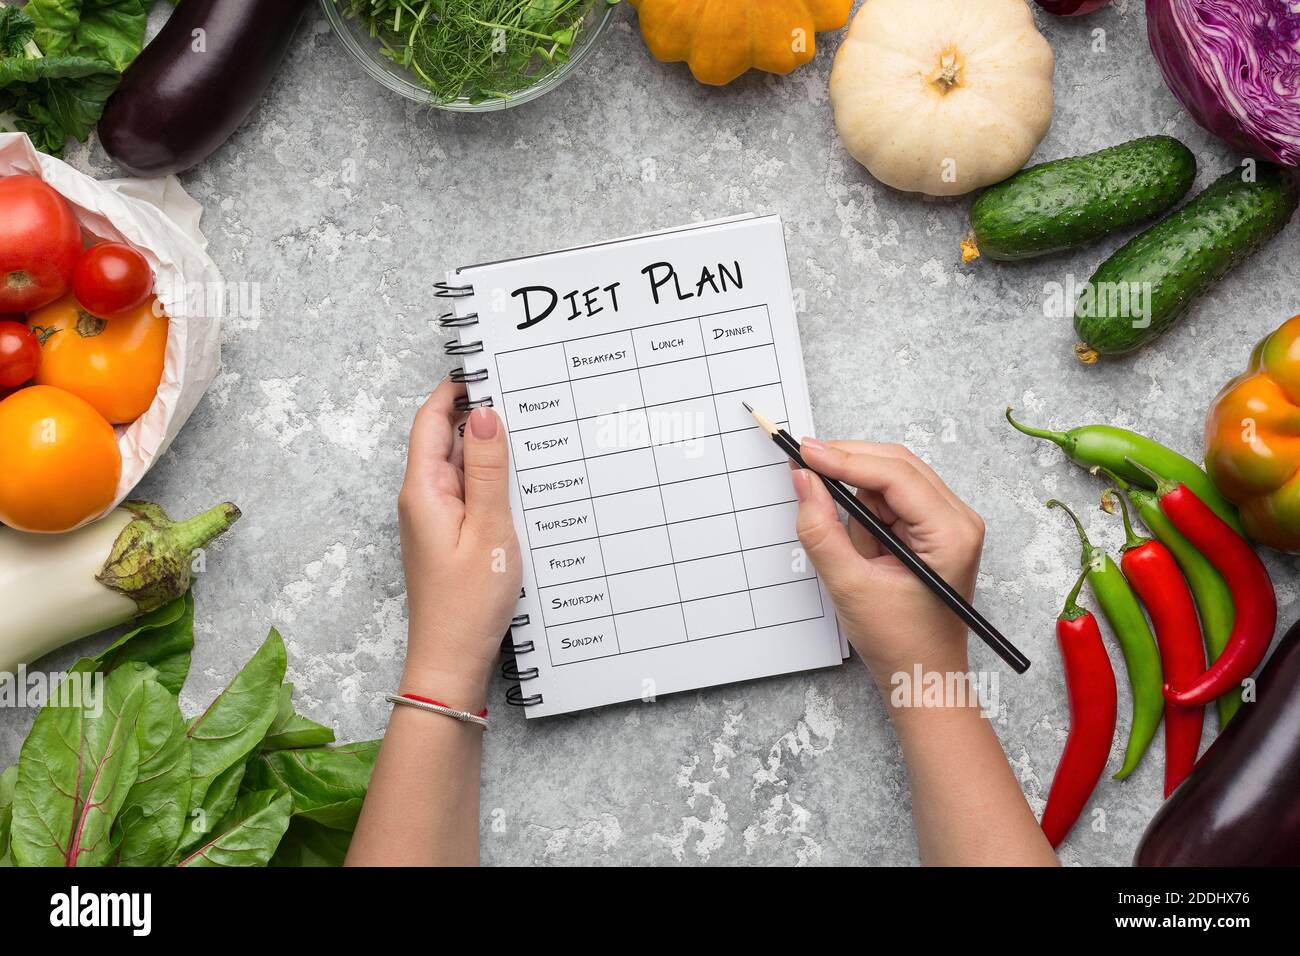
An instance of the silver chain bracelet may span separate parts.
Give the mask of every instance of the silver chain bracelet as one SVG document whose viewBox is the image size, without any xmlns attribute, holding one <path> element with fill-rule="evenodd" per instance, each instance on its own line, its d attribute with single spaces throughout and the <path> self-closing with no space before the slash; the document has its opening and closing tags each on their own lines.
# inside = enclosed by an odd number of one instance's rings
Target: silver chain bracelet
<svg viewBox="0 0 1300 956">
<path fill-rule="evenodd" d="M 445 716 L 466 723 L 474 724 L 485 730 L 490 726 L 486 718 L 469 712 L 457 710 L 444 705 L 416 700 L 395 694 L 389 694 L 386 698 L 390 703 L 408 706 Z"/>
</svg>

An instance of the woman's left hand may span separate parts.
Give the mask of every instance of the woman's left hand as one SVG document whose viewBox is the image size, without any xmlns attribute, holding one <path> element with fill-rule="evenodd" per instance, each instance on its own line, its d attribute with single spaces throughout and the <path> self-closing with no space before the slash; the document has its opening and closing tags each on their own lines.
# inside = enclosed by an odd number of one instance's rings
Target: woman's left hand
<svg viewBox="0 0 1300 956">
<path fill-rule="evenodd" d="M 400 691 L 435 698 L 450 706 L 477 712 L 484 707 L 488 680 L 518 600 L 522 576 L 520 552 L 509 508 L 507 436 L 497 415 L 491 408 L 474 409 L 465 425 L 463 440 L 459 438 L 455 402 L 465 389 L 444 379 L 417 414 L 411 431 L 407 468 L 398 503 L 409 612 L 408 655 Z"/>
</svg>

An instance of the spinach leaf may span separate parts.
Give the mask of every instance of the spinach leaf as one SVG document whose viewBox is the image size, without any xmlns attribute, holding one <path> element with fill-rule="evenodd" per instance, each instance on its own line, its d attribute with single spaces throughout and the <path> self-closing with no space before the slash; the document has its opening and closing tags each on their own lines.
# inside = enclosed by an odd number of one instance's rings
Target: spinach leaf
<svg viewBox="0 0 1300 956">
<path fill-rule="evenodd" d="M 215 777 L 232 766 L 243 761 L 258 745 L 277 716 L 286 663 L 285 648 L 279 633 L 272 627 L 265 642 L 203 714 L 192 722 L 187 732 L 191 744 L 192 762 L 191 805 L 200 806 Z"/>
<path fill-rule="evenodd" d="M 111 827 L 138 775 L 139 757 L 136 725 L 145 696 L 144 685 L 156 673 L 145 665 L 132 662 L 104 678 L 99 690 L 99 707 L 61 705 L 53 700 L 41 709 L 21 750 L 12 809 L 11 848 L 16 861 L 25 866 L 103 866 L 113 851 Z"/>
<path fill-rule="evenodd" d="M 144 684 L 144 697 L 136 731 L 140 760 L 138 775 L 117 818 L 116 827 L 122 838 L 114 858 L 119 866 L 159 866 L 165 864 L 179 842 L 185 822 L 190 788 L 190 756 L 185 724 L 175 697 L 155 679 Z"/>
<path fill-rule="evenodd" d="M 31 84 L 22 84 L 6 89 L 0 88 L 0 113 L 9 115 L 16 130 L 28 134 L 36 148 L 51 155 L 60 156 L 69 137 L 84 143 L 95 126 L 109 97 L 119 82 L 118 74 L 102 72 L 76 78 L 43 79 Z"/>
<path fill-rule="evenodd" d="M 10 843 L 10 826 L 12 815 L 12 805 L 18 770 L 17 765 L 12 765 L 0 774 L 0 867 L 13 866 L 9 851 Z"/>
<path fill-rule="evenodd" d="M 201 866 L 264 866 L 270 861 L 289 825 L 292 803 L 290 795 L 269 790 L 243 794 L 225 819 L 221 821 L 207 839 L 178 863 L 180 867 Z"/>
<path fill-rule="evenodd" d="M 294 816 L 269 865 L 276 867 L 339 867 L 343 865 L 352 837 L 351 832 L 326 827 L 299 816 Z"/>
<path fill-rule="evenodd" d="M 278 750 L 319 746 L 334 742 L 335 737 L 333 730 L 295 713 L 292 702 L 293 684 L 285 683 L 282 687 L 277 717 L 260 744 L 260 750 Z"/>
<path fill-rule="evenodd" d="M 28 0 L 24 10 L 35 24 L 35 41 L 45 56 L 84 56 L 107 62 L 117 74 L 123 72 L 141 51 L 147 18 L 147 3 L 143 0 Z"/>
<path fill-rule="evenodd" d="M 216 776 L 199 803 L 190 802 L 185 815 L 189 823 L 178 846 L 179 853 L 173 854 L 178 857 L 201 842 L 231 810 L 240 795 L 240 788 L 246 772 L 246 764 L 241 760 Z"/>
<path fill-rule="evenodd" d="M 324 826 L 350 831 L 355 825 L 379 749 L 380 741 L 369 741 L 336 747 L 262 752 L 250 760 L 244 786 L 247 790 L 274 789 L 292 794 L 294 815 L 307 817 Z"/>
<path fill-rule="evenodd" d="M 20 8 L 12 6 L 0 6 L 0 55 L 5 57 L 21 55 L 26 44 L 33 39 L 35 27 L 31 17 Z"/>
<path fill-rule="evenodd" d="M 69 137 L 85 142 L 101 115 L 106 102 L 120 81 L 122 71 L 136 58 L 143 46 L 149 0 L 29 0 L 24 8 L 0 7 L 0 113 L 9 116 L 15 129 L 28 133 L 37 148 L 58 156 Z"/>
<path fill-rule="evenodd" d="M 158 672 L 157 681 L 174 696 L 178 695 L 187 677 L 194 642 L 193 631 L 194 601 L 191 590 L 183 595 L 136 620 L 134 628 L 93 659 L 94 668 L 107 673 L 126 662 L 137 661 L 150 665 Z"/>
<path fill-rule="evenodd" d="M 65 56 L 44 58 L 7 57 L 0 60 L 0 85 L 37 83 L 41 81 L 72 79 L 79 79 L 100 74 L 116 76 L 103 62 L 89 58 Z"/>
</svg>

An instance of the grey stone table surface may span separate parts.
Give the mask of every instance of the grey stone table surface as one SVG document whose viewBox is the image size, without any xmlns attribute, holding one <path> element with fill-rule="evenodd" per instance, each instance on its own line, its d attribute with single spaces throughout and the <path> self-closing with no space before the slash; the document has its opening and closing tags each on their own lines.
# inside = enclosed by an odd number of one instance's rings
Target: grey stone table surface
<svg viewBox="0 0 1300 956">
<path fill-rule="evenodd" d="M 457 117 L 410 105 L 369 81 L 313 8 L 259 110 L 225 147 L 181 180 L 205 209 L 203 227 L 226 279 L 258 287 L 261 313 L 228 317 L 223 329 L 223 370 L 179 438 L 138 490 L 180 516 L 230 497 L 246 516 L 213 551 L 197 588 L 197 649 L 182 704 L 191 713 L 210 700 L 274 625 L 285 635 L 300 709 L 349 740 L 381 735 L 404 652 L 405 606 L 395 513 L 409 423 L 423 397 L 447 370 L 430 287 L 446 267 L 741 213 L 779 213 L 784 220 L 815 418 L 820 434 L 906 442 L 984 515 L 989 526 L 977 602 L 1036 663 L 1023 678 L 1010 674 L 983 645 L 972 643 L 973 667 L 999 674 L 995 727 L 1030 805 L 1040 812 L 1069 720 L 1053 625 L 1079 558 L 1074 532 L 1042 502 L 1056 495 L 1080 507 L 1095 541 L 1118 547 L 1119 524 L 1093 508 L 1099 486 L 1054 449 L 1015 434 L 1000 416 L 1009 403 L 1035 423 L 1115 422 L 1199 456 L 1204 409 L 1220 385 L 1243 366 L 1253 342 L 1300 308 L 1295 279 L 1299 226 L 1220 284 L 1172 334 L 1133 358 L 1084 369 L 1073 356 L 1069 320 L 1052 314 L 1050 284 L 1083 279 L 1123 238 L 1016 267 L 958 260 L 969 200 L 930 200 L 881 187 L 838 144 L 826 88 L 837 36 L 820 36 L 816 62 L 783 79 L 753 73 L 722 90 L 697 86 L 683 66 L 655 63 L 625 8 L 578 76 L 538 102 L 492 115 Z M 486 740 L 481 827 L 484 862 L 506 864 L 913 864 L 917 859 L 905 770 L 879 700 L 856 656 L 840 668 L 696 692 L 530 723 L 503 705 Z M 1148 49 L 1141 3 L 1124 0 L 1086 19 L 1062 20 L 1034 11 L 1056 54 L 1054 122 L 1035 159 L 1069 156 L 1155 132 L 1180 136 L 1198 156 L 1200 187 L 1239 159 L 1195 125 L 1167 91 Z M 1066 864 L 1126 864 L 1161 797 L 1161 738 L 1139 770 L 1122 784 L 1103 778 L 1094 807 L 1061 851 Z M 32 713 L 0 713 L 0 766 L 14 759 Z M 68 151 L 70 163 L 98 177 L 118 172 L 95 141 Z M 1294 618 L 1295 564 L 1271 556 L 1284 623 Z M 1121 686 L 1117 757 L 1129 723 L 1121 659 L 1111 649 Z M 58 667 L 106 642 L 101 636 L 49 660 Z"/>
</svg>

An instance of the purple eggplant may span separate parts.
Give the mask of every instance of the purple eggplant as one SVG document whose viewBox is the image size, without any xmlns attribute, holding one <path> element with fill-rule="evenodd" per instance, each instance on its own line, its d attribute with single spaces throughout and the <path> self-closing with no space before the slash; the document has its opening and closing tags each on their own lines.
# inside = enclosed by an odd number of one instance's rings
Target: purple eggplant
<svg viewBox="0 0 1300 956">
<path fill-rule="evenodd" d="M 1258 677 L 1255 702 L 1246 704 L 1221 733 L 1186 780 L 1154 816 L 1138 847 L 1134 862 L 1140 866 L 1221 866 L 1300 865 L 1300 625 L 1297 621 L 1284 636 Z"/>
<path fill-rule="evenodd" d="M 188 170 L 209 156 L 231 136 L 259 102 L 283 58 L 309 0 L 183 0 L 158 34 L 126 71 L 118 89 L 109 100 L 98 126 L 99 137 L 108 154 L 131 174 L 154 177 Z"/>
</svg>

